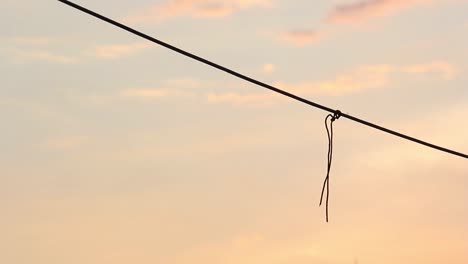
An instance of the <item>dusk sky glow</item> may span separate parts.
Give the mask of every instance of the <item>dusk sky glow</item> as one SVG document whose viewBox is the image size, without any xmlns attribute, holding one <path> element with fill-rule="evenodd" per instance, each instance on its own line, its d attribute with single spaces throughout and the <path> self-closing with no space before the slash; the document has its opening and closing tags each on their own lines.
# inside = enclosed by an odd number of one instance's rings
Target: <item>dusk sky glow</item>
<svg viewBox="0 0 468 264">
<path fill-rule="evenodd" d="M 421 146 L 344 119 L 335 121 L 334 155 L 331 176 L 330 224 L 325 222 L 324 208 L 317 207 L 326 170 L 327 138 L 324 123 L 326 113 L 265 90 L 181 56 L 75 10 L 57 1 L 0 0 L 0 43 L 0 132 L 0 264 L 303 264 L 468 264 L 468 160 Z M 171 0 L 101 1 L 79 0 L 78 4 L 133 27 L 152 36 L 307 99 L 454 150 L 468 153 L 468 4 L 467 0 L 340 0 L 318 1 L 294 0 Z"/>
</svg>

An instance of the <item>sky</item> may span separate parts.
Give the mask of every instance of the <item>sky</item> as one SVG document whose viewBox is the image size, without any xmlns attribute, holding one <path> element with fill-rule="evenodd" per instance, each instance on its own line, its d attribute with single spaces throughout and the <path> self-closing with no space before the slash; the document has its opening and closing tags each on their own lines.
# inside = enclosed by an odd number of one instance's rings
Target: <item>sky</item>
<svg viewBox="0 0 468 264">
<path fill-rule="evenodd" d="M 324 125 L 325 112 L 282 97 L 164 49 L 54 1 L 24 1 L 0 0 L 0 73 L 0 263 L 17 264 L 347 264 L 468 264 L 468 160 L 421 146 L 344 119 L 334 122 L 334 153 L 330 184 L 330 222 L 326 224 L 324 207 L 317 207 L 326 170 L 328 140 Z M 468 153 L 468 2 L 464 0 L 332 0 L 328 1 L 282 0 L 168 0 L 102 1 L 80 0 L 75 2 L 196 54 L 326 106 L 463 153 Z"/>
</svg>

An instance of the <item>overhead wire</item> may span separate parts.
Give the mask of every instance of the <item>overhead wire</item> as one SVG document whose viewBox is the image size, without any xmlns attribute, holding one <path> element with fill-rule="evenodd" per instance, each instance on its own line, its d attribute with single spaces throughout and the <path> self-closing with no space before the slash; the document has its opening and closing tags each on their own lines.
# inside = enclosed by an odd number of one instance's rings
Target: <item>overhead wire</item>
<svg viewBox="0 0 468 264">
<path fill-rule="evenodd" d="M 226 67 L 191 53 L 155 38 L 143 33 L 128 26 L 111 19 L 86 8 L 67 0 L 57 0 L 60 2 L 108 23 L 147 40 L 190 58 L 207 65 L 254 84 L 283 95 L 308 105 L 336 115 L 338 111 L 331 108 L 306 99 L 255 79 Z M 352 115 L 340 112 L 340 116 L 364 125 L 384 132 L 430 148 L 468 159 L 468 155 L 454 150 L 433 144 L 404 134 L 361 119 Z"/>
</svg>

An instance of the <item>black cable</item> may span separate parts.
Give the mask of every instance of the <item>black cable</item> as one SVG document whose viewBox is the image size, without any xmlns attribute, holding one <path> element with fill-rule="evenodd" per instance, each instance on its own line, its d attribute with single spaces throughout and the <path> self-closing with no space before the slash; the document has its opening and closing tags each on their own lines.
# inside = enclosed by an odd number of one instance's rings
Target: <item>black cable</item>
<svg viewBox="0 0 468 264">
<path fill-rule="evenodd" d="M 150 36 L 136 30 L 113 20 L 69 1 L 65 0 L 57 0 L 63 3 L 74 8 L 111 24 L 131 33 L 141 37 L 183 55 L 227 73 L 249 82 L 273 91 L 314 107 L 321 109 L 330 113 L 335 113 L 335 110 L 330 108 L 308 100 L 275 87 L 252 78 L 220 65 L 198 56 L 176 47 Z M 362 124 L 405 139 L 431 148 L 468 159 L 468 155 L 446 148 L 429 143 L 413 137 L 408 136 L 403 134 L 366 121 L 348 114 L 342 113 L 341 116 Z"/>
</svg>

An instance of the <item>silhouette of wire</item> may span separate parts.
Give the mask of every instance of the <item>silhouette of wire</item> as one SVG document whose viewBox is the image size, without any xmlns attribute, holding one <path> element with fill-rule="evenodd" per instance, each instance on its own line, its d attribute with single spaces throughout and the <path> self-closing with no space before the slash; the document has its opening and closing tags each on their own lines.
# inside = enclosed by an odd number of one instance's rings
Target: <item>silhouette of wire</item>
<svg viewBox="0 0 468 264">
<path fill-rule="evenodd" d="M 328 161 L 327 168 L 327 174 L 324 181 L 321 193 L 320 203 L 319 206 L 323 205 L 322 204 L 325 190 L 326 187 L 326 222 L 329 222 L 329 198 L 330 190 L 329 186 L 330 182 L 330 172 L 332 163 L 333 151 L 333 122 L 340 118 L 341 117 L 341 113 L 338 109 L 332 116 L 332 114 L 328 114 L 325 119 L 325 126 L 327 133 L 329 145 L 328 146 L 328 153 L 327 157 Z M 327 121 L 330 119 L 330 122 Z M 329 122 L 330 124 L 330 129 L 329 126 Z"/>
<path fill-rule="evenodd" d="M 242 74 L 230 69 L 198 56 L 181 49 L 162 41 L 138 31 L 130 27 L 120 23 L 74 3 L 66 0 L 58 0 L 58 1 L 113 25 L 138 36 L 171 50 L 222 71 L 254 84 L 265 88 L 309 105 L 331 113 L 336 112 L 333 109 L 311 101 L 267 84 Z M 341 116 L 348 119 L 376 129 L 393 135 L 443 152 L 444 152 L 468 159 L 468 155 L 463 153 L 429 143 L 424 141 L 386 128 L 353 116 L 348 114 L 342 113 Z"/>
</svg>

